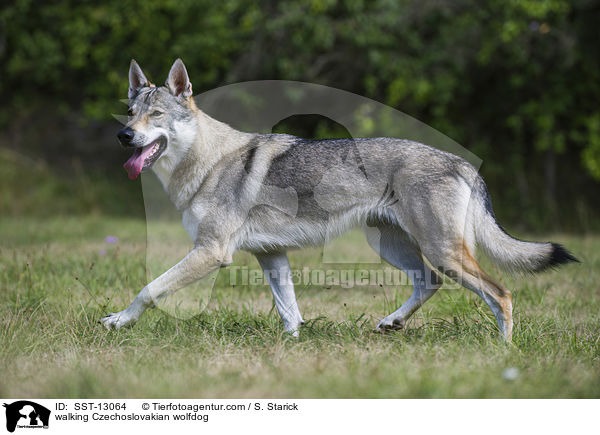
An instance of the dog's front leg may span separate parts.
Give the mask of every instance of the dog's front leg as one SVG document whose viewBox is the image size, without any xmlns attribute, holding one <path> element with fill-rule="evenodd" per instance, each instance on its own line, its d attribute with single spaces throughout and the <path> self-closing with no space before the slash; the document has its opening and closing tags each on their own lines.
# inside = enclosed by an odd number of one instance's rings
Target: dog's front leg
<svg viewBox="0 0 600 435">
<path fill-rule="evenodd" d="M 203 277 L 223 264 L 229 262 L 222 257 L 221 250 L 201 248 L 195 248 L 190 252 L 179 262 L 147 285 L 137 296 L 128 308 L 118 313 L 112 313 L 100 320 L 108 328 L 119 328 L 133 325 L 140 317 L 146 309 L 154 306 L 155 302 L 169 294 L 186 286 Z"/>
<path fill-rule="evenodd" d="M 299 335 L 299 328 L 304 322 L 299 310 L 296 299 L 289 262 L 285 253 L 256 254 L 255 255 L 268 279 L 271 287 L 277 309 L 283 321 L 285 330 L 295 336 Z"/>
</svg>

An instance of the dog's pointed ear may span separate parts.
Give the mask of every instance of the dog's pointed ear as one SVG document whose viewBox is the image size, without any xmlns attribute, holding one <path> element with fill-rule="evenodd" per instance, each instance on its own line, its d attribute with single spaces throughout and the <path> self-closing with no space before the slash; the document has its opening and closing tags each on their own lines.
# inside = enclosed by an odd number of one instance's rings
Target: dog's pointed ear
<svg viewBox="0 0 600 435">
<path fill-rule="evenodd" d="M 165 84 L 170 91 L 175 97 L 180 95 L 185 98 L 189 98 L 192 94 L 192 85 L 189 79 L 187 71 L 184 64 L 181 59 L 178 58 L 171 67 L 167 80 Z"/>
<path fill-rule="evenodd" d="M 130 64 L 129 75 L 129 83 L 128 98 L 133 99 L 137 94 L 139 90 L 143 87 L 149 86 L 149 82 L 136 61 L 132 59 Z"/>
</svg>

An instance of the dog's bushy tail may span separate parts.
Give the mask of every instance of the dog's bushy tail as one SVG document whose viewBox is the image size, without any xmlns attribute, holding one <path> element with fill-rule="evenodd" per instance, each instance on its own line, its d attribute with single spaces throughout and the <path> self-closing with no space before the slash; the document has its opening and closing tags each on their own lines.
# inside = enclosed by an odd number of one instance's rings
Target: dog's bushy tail
<svg viewBox="0 0 600 435">
<path fill-rule="evenodd" d="M 474 214 L 475 240 L 485 253 L 493 262 L 503 269 L 514 272 L 540 272 L 570 262 L 580 262 L 560 244 L 549 242 L 531 242 L 518 240 L 509 235 L 497 221 L 493 211 L 490 196 L 482 177 L 477 176 L 473 192 L 476 196 L 475 201 Z"/>
</svg>

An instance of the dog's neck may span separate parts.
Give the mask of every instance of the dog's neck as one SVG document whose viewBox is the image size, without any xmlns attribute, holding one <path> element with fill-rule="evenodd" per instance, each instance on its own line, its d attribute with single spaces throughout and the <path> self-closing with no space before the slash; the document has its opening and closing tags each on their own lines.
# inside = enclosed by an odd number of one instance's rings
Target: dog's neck
<svg viewBox="0 0 600 435">
<path fill-rule="evenodd" d="M 194 131 L 185 137 L 186 143 L 176 144 L 186 151 L 184 155 L 176 164 L 170 161 L 158 162 L 153 168 L 172 202 L 180 212 L 184 210 L 201 186 L 211 169 L 225 156 L 244 146 L 253 134 L 240 132 L 226 124 L 215 119 L 201 111 L 196 109 Z"/>
</svg>

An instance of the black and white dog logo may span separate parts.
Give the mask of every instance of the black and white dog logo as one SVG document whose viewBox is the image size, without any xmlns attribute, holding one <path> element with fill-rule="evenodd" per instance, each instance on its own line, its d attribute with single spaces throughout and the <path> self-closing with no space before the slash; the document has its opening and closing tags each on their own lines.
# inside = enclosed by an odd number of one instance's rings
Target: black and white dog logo
<svg viewBox="0 0 600 435">
<path fill-rule="evenodd" d="M 10 404 L 2 404 L 6 409 L 6 427 L 9 432 L 14 432 L 16 428 L 48 428 L 50 415 L 51 411 L 43 406 L 31 401 L 21 400 L 23 401 L 17 401 Z"/>
</svg>

